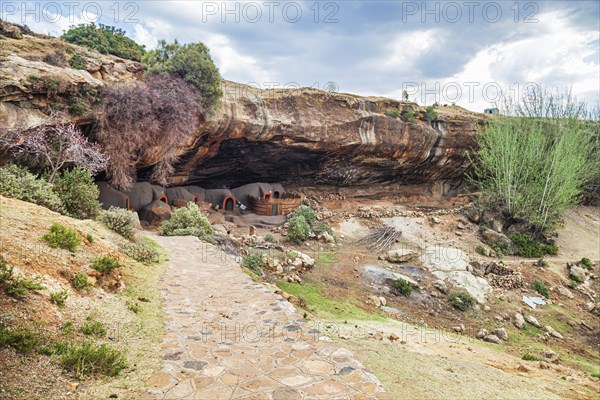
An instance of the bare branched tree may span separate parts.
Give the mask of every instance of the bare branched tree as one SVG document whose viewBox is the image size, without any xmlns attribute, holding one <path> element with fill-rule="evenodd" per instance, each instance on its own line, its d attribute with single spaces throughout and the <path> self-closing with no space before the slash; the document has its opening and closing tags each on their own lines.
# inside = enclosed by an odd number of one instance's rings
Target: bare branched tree
<svg viewBox="0 0 600 400">
<path fill-rule="evenodd" d="M 104 169 L 107 163 L 107 158 L 102 152 L 99 145 L 90 142 L 77 126 L 68 122 L 61 114 L 53 114 L 41 125 L 25 131 L 15 131 L 5 134 L 0 140 L 0 145 L 6 148 L 17 158 L 22 160 L 31 167 L 50 168 L 49 183 L 53 182 L 59 170 L 66 166 L 78 166 L 87 169 L 90 173 L 94 174 Z"/>
<path fill-rule="evenodd" d="M 163 76 L 150 76 L 146 83 L 142 83 L 114 86 L 106 89 L 100 109 L 96 135 L 110 159 L 107 169 L 108 176 L 113 186 L 125 190 L 132 187 L 136 179 L 136 170 L 141 160 L 148 159 L 156 160 L 151 178 L 155 183 L 166 184 L 166 179 L 174 170 L 174 165 L 178 159 L 177 151 L 180 145 L 194 133 L 202 112 L 200 98 L 197 90 L 192 85 L 177 77 L 167 75 Z"/>
</svg>

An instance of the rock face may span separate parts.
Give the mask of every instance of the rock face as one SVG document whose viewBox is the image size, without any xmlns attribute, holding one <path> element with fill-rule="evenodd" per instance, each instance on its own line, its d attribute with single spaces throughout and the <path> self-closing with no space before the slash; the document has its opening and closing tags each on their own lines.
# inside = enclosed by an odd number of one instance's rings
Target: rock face
<svg viewBox="0 0 600 400">
<path fill-rule="evenodd" d="M 208 188 L 233 187 L 253 182 L 280 182 L 288 185 L 353 186 L 369 186 L 384 183 L 401 185 L 424 184 L 442 194 L 451 189 L 469 167 L 467 152 L 474 144 L 474 136 L 486 117 L 454 106 L 436 108 L 438 118 L 430 123 L 424 118 L 425 110 L 416 104 L 377 97 L 366 97 L 309 89 L 258 90 L 249 86 L 223 81 L 224 97 L 211 115 L 197 129 L 196 135 L 179 147 L 180 162 L 169 179 L 170 185 L 195 184 Z M 43 82 L 54 76 L 69 87 L 80 89 L 84 84 L 96 89 L 113 84 L 141 78 L 143 70 L 141 64 L 91 52 L 85 63 L 85 70 L 52 66 L 40 60 L 57 45 L 57 39 L 23 35 L 22 39 L 4 38 L 0 58 L 0 125 L 12 129 L 37 125 L 51 104 L 46 86 L 38 86 L 28 78 L 38 74 Z M 157 162 L 158 149 L 138 162 L 142 181 L 146 178 L 146 168 Z M 94 111 L 74 119 L 79 123 L 94 128 Z M 33 57 L 28 52 L 27 43 L 36 43 L 37 52 Z M 399 109 L 402 115 L 397 118 L 386 115 L 391 109 Z M 66 107 L 72 97 L 65 96 Z M 60 42 L 63 47 L 74 47 Z M 415 113 L 410 119 L 406 113 Z"/>
</svg>

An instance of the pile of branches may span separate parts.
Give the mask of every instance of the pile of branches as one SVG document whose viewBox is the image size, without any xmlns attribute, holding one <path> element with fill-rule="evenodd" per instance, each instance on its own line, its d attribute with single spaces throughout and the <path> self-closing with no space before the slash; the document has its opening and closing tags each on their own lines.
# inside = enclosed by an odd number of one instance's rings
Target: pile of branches
<svg viewBox="0 0 600 400">
<path fill-rule="evenodd" d="M 392 247 L 399 237 L 401 236 L 402 232 L 397 230 L 392 227 L 384 227 L 374 231 L 366 236 L 354 242 L 355 244 L 360 245 L 365 245 L 371 250 L 376 253 L 380 253 L 387 250 Z"/>
</svg>

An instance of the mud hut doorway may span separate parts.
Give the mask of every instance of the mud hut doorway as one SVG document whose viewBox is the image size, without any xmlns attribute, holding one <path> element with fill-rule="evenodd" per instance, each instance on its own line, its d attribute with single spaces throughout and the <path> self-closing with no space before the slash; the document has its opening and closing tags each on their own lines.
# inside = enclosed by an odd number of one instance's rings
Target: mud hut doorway
<svg viewBox="0 0 600 400">
<path fill-rule="evenodd" d="M 228 197 L 224 200 L 224 204 L 223 206 L 224 210 L 229 211 L 234 211 L 235 207 L 235 200 L 232 196 Z"/>
</svg>

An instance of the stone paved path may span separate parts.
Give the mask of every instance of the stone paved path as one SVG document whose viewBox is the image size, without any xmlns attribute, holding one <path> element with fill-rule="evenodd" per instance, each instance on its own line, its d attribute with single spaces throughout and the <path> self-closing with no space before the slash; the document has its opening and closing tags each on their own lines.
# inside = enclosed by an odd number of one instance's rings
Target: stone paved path
<svg viewBox="0 0 600 400">
<path fill-rule="evenodd" d="M 263 285 L 251 281 L 231 256 L 226 256 L 213 246 L 205 244 L 193 237 L 154 237 L 170 254 L 170 260 L 161 287 L 165 303 L 165 336 L 163 344 L 164 368 L 149 379 L 148 399 L 196 399 L 201 400 L 224 399 L 388 399 L 376 377 L 366 371 L 350 352 L 310 329 L 292 305 Z"/>
</svg>

